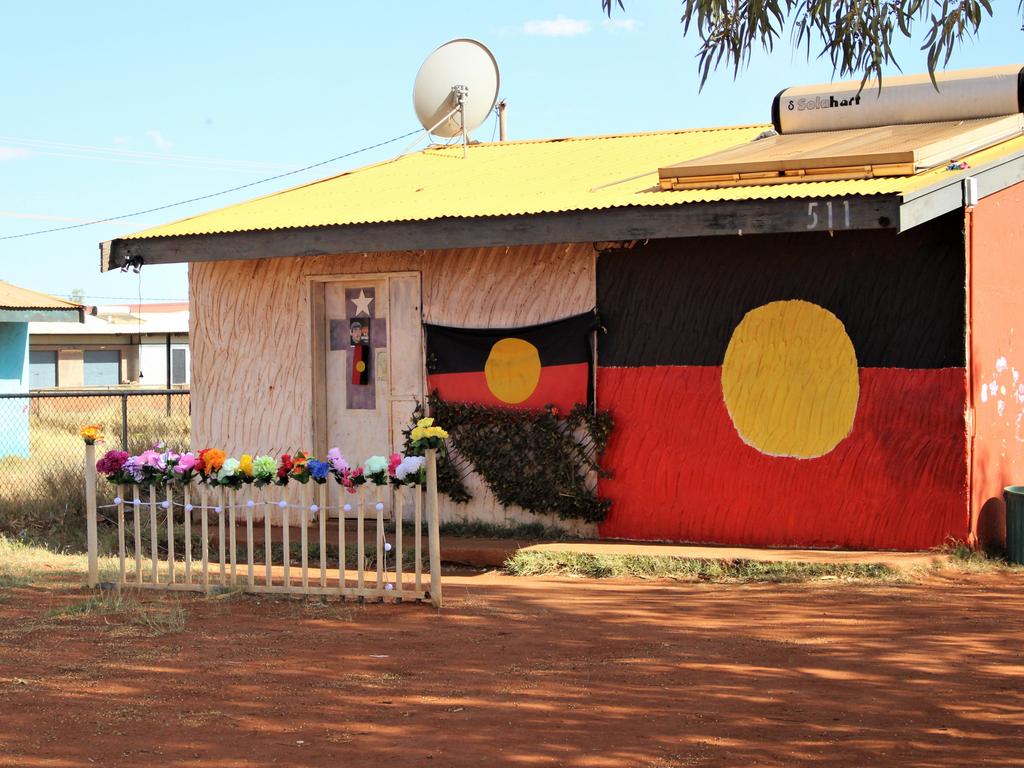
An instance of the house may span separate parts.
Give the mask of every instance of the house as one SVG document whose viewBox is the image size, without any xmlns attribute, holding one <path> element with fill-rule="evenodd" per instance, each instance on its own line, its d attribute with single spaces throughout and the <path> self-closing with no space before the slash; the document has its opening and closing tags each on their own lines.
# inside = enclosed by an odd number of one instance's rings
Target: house
<svg viewBox="0 0 1024 768">
<path fill-rule="evenodd" d="M 38 321 L 60 321 L 70 326 L 83 320 L 84 308 L 76 303 L 0 281 L 0 407 L 0 457 L 11 456 L 27 457 L 29 453 L 29 413 L 27 401 L 23 398 L 9 396 L 27 393 L 30 385 L 29 340 L 29 324 Z"/>
<path fill-rule="evenodd" d="M 30 385 L 32 389 L 60 388 L 65 389 L 127 386 L 160 388 L 187 387 L 189 382 L 188 302 L 165 302 L 128 305 L 92 306 L 80 324 L 58 321 L 32 322 L 29 327 L 30 341 Z"/>
<path fill-rule="evenodd" d="M 1002 488 L 1024 474 L 1024 363 L 1017 349 L 1016 320 L 1024 315 L 1024 282 L 1019 269 L 1024 227 L 1024 135 L 1015 92 L 1010 114 L 983 120 L 929 117 L 925 124 L 765 138 L 769 125 L 475 144 L 468 148 L 440 146 L 101 244 L 103 268 L 188 262 L 191 294 L 193 442 L 234 451 L 339 446 L 355 457 L 401 448 L 401 429 L 426 391 L 422 324 L 515 329 L 597 309 L 606 332 L 597 338 L 596 403 L 616 418 L 600 489 L 614 504 L 596 532 L 605 537 L 770 546 L 920 549 L 975 535 L 999 539 Z M 367 410 L 347 407 L 345 351 L 332 345 L 332 324 L 359 313 L 357 300 L 381 322 L 373 346 L 376 394 Z M 521 510 L 502 508 L 477 479 L 468 506 L 446 505 L 443 515 L 491 520 L 532 519 Z"/>
</svg>

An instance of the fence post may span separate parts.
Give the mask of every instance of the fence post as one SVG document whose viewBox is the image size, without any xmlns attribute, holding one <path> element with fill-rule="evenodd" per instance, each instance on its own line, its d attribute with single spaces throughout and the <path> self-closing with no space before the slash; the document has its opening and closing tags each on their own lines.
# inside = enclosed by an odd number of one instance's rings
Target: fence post
<svg viewBox="0 0 1024 768">
<path fill-rule="evenodd" d="M 85 480 L 88 568 L 88 586 L 93 589 L 98 583 L 98 555 L 97 532 L 96 475 L 95 445 L 88 442 L 85 446 Z"/>
<path fill-rule="evenodd" d="M 436 449 L 427 448 L 426 455 L 427 504 L 429 546 L 430 588 L 430 595 L 433 606 L 437 608 L 442 607 L 441 560 L 439 532 L 439 516 L 437 486 L 437 464 Z"/>
<path fill-rule="evenodd" d="M 128 396 L 125 392 L 120 395 L 121 401 L 121 451 L 129 451 L 128 444 Z"/>
</svg>

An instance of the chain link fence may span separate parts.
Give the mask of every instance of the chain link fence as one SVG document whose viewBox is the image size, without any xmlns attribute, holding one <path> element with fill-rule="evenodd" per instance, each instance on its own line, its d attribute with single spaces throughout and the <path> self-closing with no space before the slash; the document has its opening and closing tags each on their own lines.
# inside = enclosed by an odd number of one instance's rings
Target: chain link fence
<svg viewBox="0 0 1024 768">
<path fill-rule="evenodd" d="M 0 394 L 0 533 L 41 541 L 58 547 L 77 546 L 84 538 L 84 502 L 83 443 L 78 433 L 81 427 L 90 424 L 102 425 L 105 438 L 98 448 L 98 456 L 110 448 L 139 453 L 161 439 L 174 449 L 187 449 L 190 437 L 190 394 L 188 390 L 115 390 L 107 391 L 37 392 L 18 394 Z"/>
</svg>

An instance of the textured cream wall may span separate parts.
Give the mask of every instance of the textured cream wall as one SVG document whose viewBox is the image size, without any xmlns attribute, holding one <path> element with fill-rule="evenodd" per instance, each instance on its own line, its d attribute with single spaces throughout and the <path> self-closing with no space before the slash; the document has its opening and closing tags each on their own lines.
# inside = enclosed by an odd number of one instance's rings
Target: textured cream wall
<svg viewBox="0 0 1024 768">
<path fill-rule="evenodd" d="M 539 323 L 588 310 L 595 305 L 595 251 L 589 243 L 443 251 L 380 253 L 192 263 L 189 272 L 191 312 L 190 329 L 192 360 L 192 437 L 194 447 L 216 445 L 234 453 L 249 450 L 277 453 L 314 444 L 313 425 L 310 296 L 308 276 L 420 271 L 422 279 L 424 321 L 443 324 L 490 327 L 511 327 Z M 443 518 L 468 517 L 493 521 L 537 519 L 519 509 L 502 509 L 474 477 L 470 484 L 476 498 L 469 506 L 444 503 Z"/>
</svg>

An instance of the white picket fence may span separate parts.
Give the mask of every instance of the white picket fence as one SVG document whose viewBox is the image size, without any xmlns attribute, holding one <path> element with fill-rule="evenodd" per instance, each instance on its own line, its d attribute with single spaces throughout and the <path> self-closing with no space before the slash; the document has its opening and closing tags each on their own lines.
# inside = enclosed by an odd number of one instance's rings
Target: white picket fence
<svg viewBox="0 0 1024 768">
<path fill-rule="evenodd" d="M 435 607 L 442 607 L 442 592 L 435 450 L 426 451 L 426 487 L 361 485 L 356 494 L 342 493 L 341 509 L 329 509 L 327 484 L 298 485 L 298 497 L 285 500 L 276 485 L 258 488 L 248 484 L 239 489 L 177 483 L 161 489 L 118 486 L 113 504 L 106 507 L 116 514 L 119 567 L 114 585 L 119 589 L 132 588 L 209 592 L 221 589 L 238 589 L 245 592 L 293 595 L 329 595 L 357 599 L 429 600 Z M 85 462 L 89 587 L 99 585 L 97 529 L 98 513 L 95 445 L 86 445 Z M 401 511 L 412 506 L 413 542 L 404 541 Z M 355 552 L 346 557 L 352 543 L 346 541 L 346 518 L 355 519 Z M 298 525 L 299 556 L 291 562 L 291 526 Z M 424 573 L 422 538 L 424 517 L 427 523 L 428 573 Z M 237 530 L 244 524 L 247 556 L 239 558 Z M 389 541 L 384 521 L 389 504 L 396 513 L 389 516 L 395 524 Z M 338 518 L 337 533 L 328 537 L 328 518 L 333 510 Z M 257 562 L 254 549 L 262 526 L 263 558 Z M 328 568 L 328 548 L 337 547 L 338 565 Z M 175 553 L 175 537 L 182 532 L 185 551 Z M 274 543 L 280 543 L 282 553 L 279 563 L 273 558 Z M 406 552 L 412 552 L 412 570 L 407 572 L 404 561 Z M 316 560 L 310 563 L 310 543 L 317 544 Z M 373 536 L 371 558 L 367 548 L 367 528 Z M 143 532 L 149 535 L 149 552 L 143 552 Z M 273 542 L 273 528 L 280 527 L 280 542 Z M 132 552 L 127 551 L 128 525 L 131 529 Z M 191 543 L 198 531 L 198 559 Z"/>
</svg>

